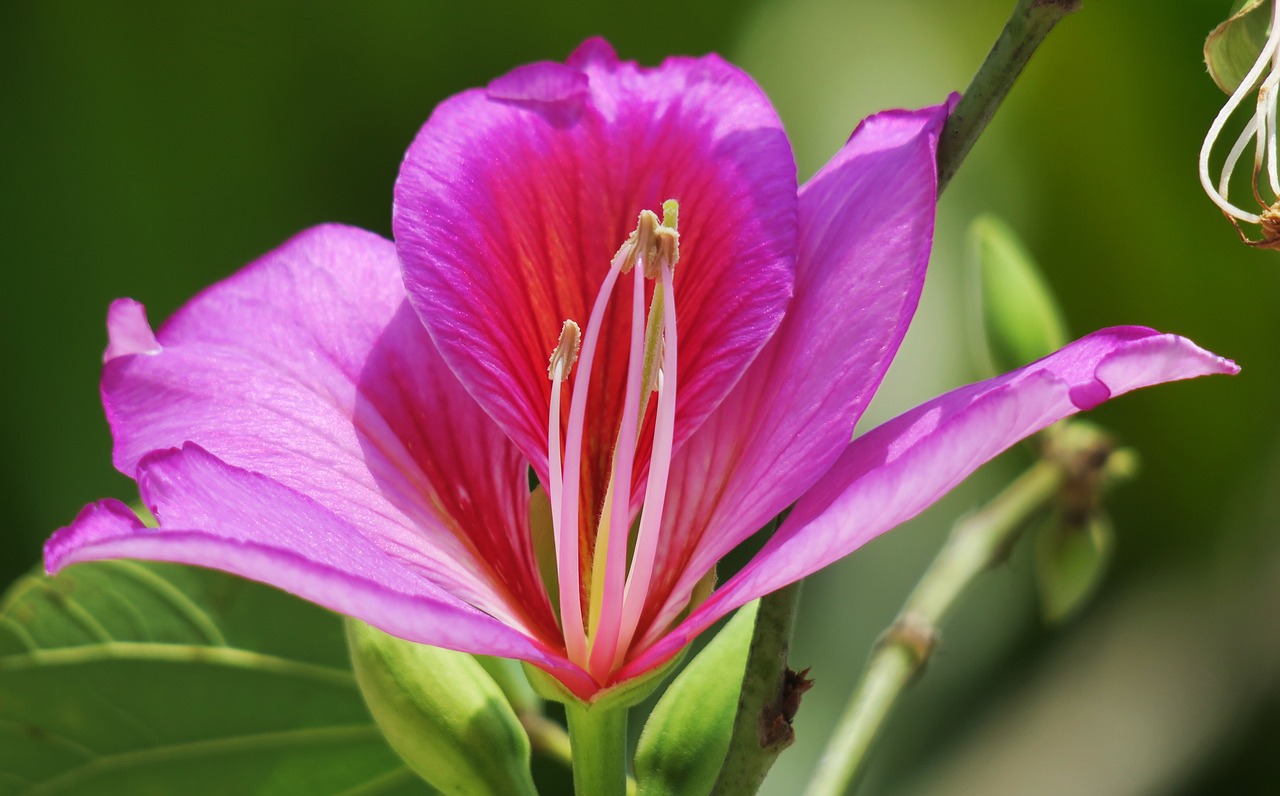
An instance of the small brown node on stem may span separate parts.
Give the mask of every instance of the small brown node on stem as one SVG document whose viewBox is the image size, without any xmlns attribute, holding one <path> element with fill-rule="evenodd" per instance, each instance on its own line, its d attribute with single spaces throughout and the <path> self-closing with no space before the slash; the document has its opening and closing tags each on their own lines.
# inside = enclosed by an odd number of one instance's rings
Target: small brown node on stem
<svg viewBox="0 0 1280 796">
<path fill-rule="evenodd" d="M 923 670 L 938 642 L 938 633 L 932 622 L 917 614 L 908 612 L 900 615 L 880 637 L 877 646 L 882 647 L 894 646 L 906 652 L 910 657 L 914 665 L 916 674 Z"/>
<path fill-rule="evenodd" d="M 808 677 L 809 668 L 797 672 L 787 667 L 783 673 L 777 698 L 762 709 L 759 727 L 759 742 L 762 749 L 775 749 L 779 751 L 791 745 L 796 740 L 792 723 L 799 709 L 802 696 L 813 686 L 814 680 Z"/>
</svg>

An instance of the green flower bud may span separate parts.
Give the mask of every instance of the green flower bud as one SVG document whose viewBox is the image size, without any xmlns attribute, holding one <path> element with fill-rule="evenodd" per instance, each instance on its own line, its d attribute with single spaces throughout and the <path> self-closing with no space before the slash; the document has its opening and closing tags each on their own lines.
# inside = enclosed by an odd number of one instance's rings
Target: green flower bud
<svg viewBox="0 0 1280 796">
<path fill-rule="evenodd" d="M 728 750 L 758 604 L 753 602 L 743 607 L 675 679 L 654 708 L 640 737 L 634 763 L 639 796 L 696 796 L 709 793 L 715 782 Z"/>
<path fill-rule="evenodd" d="M 984 347 L 992 372 L 1002 372 L 1021 367 L 1054 352 L 1068 341 L 1062 315 L 1050 290 L 1029 254 L 1009 227 L 994 216 L 981 216 L 970 226 L 970 254 L 980 300 Z"/>
<path fill-rule="evenodd" d="M 1037 533 L 1035 557 L 1036 580 L 1041 600 L 1042 615 L 1047 622 L 1058 623 L 1072 616 L 1088 601 L 1102 581 L 1109 564 L 1114 543 L 1114 530 L 1108 518 L 1098 510 L 1083 517 L 1071 517 L 1060 509 L 1054 511 Z"/>
<path fill-rule="evenodd" d="M 536 793 L 529 767 L 530 743 L 500 687 L 472 656 L 397 639 L 357 620 L 347 619 L 347 637 L 356 677 L 367 705 L 391 746 L 417 774 L 442 793 L 511 796 Z"/>
</svg>

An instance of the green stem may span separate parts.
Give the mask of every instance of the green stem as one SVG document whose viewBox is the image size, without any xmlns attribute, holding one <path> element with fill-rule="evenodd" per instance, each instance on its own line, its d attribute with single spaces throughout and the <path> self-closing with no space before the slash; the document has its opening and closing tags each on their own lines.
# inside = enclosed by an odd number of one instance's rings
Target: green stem
<svg viewBox="0 0 1280 796">
<path fill-rule="evenodd" d="M 1099 490 L 1112 481 L 1131 474 L 1130 457 L 1113 454 L 1108 436 L 1083 423 L 1074 423 L 1046 436 L 1046 456 L 1022 474 L 981 510 L 957 523 L 945 544 L 871 654 L 856 689 L 816 769 L 804 796 L 838 796 L 845 793 L 863 773 L 871 750 L 900 696 L 920 673 L 931 654 L 940 624 L 972 583 L 993 564 L 1002 561 L 1023 530 L 1028 519 L 1058 498 L 1067 499 L 1084 488 Z"/>
<path fill-rule="evenodd" d="M 794 741 L 790 722 L 794 712 L 794 703 L 789 707 L 789 690 L 787 659 L 802 584 L 797 582 L 762 598 L 758 610 L 728 753 L 711 792 L 712 796 L 745 796 L 756 793 L 779 753 Z"/>
<path fill-rule="evenodd" d="M 940 139 L 937 156 L 939 194 L 949 182 L 1039 45 L 1062 18 L 1080 8 L 1083 0 L 1019 0 L 995 44 L 976 74 L 945 126 Z"/>
<path fill-rule="evenodd" d="M 575 793 L 579 796 L 624 796 L 626 792 L 626 747 L 627 709 L 593 706 L 572 700 L 565 705 L 571 747 Z"/>
</svg>

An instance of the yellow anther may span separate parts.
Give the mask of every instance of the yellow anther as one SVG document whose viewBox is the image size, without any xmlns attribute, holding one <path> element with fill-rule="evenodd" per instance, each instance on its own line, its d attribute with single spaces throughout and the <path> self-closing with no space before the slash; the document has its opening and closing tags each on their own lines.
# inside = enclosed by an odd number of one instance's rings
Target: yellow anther
<svg viewBox="0 0 1280 796">
<path fill-rule="evenodd" d="M 556 347 L 551 356 L 548 368 L 548 377 L 554 381 L 564 381 L 567 377 L 578 356 L 581 343 L 581 335 L 579 326 L 573 321 L 566 319 L 564 323 Z"/>
</svg>

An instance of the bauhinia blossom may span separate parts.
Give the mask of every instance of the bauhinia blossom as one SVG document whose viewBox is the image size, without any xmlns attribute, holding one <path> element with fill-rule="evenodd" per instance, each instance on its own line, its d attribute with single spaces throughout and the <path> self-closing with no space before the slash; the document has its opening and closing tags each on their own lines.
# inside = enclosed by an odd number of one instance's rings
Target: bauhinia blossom
<svg viewBox="0 0 1280 796">
<path fill-rule="evenodd" d="M 395 191 L 394 242 L 338 225 L 310 229 L 196 298 L 153 334 L 138 303 L 122 299 L 111 306 L 102 388 L 119 470 L 135 478 L 160 527 L 149 530 L 118 500 L 92 504 L 46 545 L 49 571 L 80 561 L 129 556 L 214 567 L 271 584 L 415 642 L 530 661 L 584 699 L 657 668 L 726 612 L 830 564 L 926 508 L 984 462 L 1017 441 L 1070 414 L 1140 386 L 1237 369 L 1182 338 L 1132 326 L 1099 331 L 1020 371 L 953 391 L 850 441 L 853 430 L 900 344 L 919 297 L 932 239 L 936 198 L 935 145 L 950 105 L 873 115 L 818 174 L 798 190 L 790 147 L 774 109 L 750 78 L 718 57 L 674 58 L 651 70 L 618 60 L 606 43 L 592 39 L 563 63 L 535 63 L 442 103 L 406 154 Z M 746 567 L 712 591 L 718 560 L 794 502 L 790 515 Z"/>
</svg>

